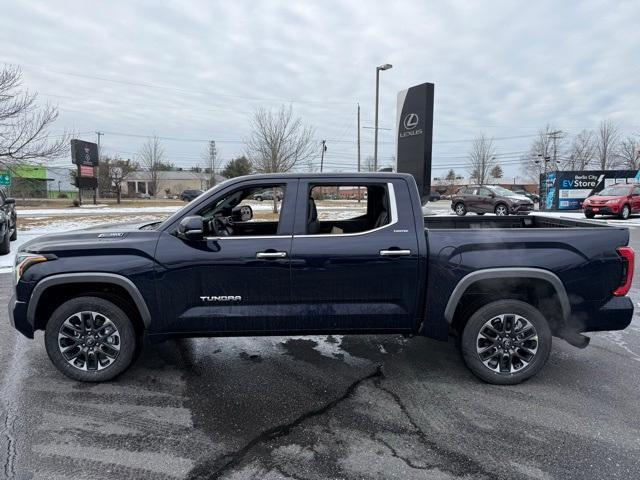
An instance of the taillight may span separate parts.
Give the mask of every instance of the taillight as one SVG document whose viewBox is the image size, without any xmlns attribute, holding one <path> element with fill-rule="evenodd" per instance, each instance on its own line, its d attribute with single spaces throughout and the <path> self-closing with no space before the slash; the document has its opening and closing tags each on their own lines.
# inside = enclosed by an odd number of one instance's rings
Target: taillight
<svg viewBox="0 0 640 480">
<path fill-rule="evenodd" d="M 620 285 L 614 290 L 613 295 L 616 296 L 623 296 L 627 294 L 631 288 L 634 270 L 634 250 L 629 246 L 617 248 L 617 253 L 621 256 L 623 263 L 622 277 Z"/>
</svg>

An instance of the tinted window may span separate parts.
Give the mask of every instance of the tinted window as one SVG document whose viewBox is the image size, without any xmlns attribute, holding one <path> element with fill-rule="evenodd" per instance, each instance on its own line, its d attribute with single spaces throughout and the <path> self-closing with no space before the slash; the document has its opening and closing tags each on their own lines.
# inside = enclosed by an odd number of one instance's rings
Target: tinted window
<svg viewBox="0 0 640 480">
<path fill-rule="evenodd" d="M 391 220 L 387 186 L 379 184 L 346 186 L 342 185 L 315 185 L 310 188 L 307 212 L 307 234 L 338 234 L 363 232 L 389 224 Z"/>
</svg>

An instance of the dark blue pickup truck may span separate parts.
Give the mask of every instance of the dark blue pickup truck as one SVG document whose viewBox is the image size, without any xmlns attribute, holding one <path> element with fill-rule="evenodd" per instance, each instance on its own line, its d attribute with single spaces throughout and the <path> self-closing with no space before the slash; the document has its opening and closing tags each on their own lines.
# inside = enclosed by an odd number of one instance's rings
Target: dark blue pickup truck
<svg viewBox="0 0 640 480">
<path fill-rule="evenodd" d="M 172 337 L 347 334 L 393 334 L 420 335 L 442 340 L 454 337 L 466 364 L 480 379 L 497 384 L 514 384 L 529 378 L 542 368 L 549 354 L 553 335 L 581 348 L 589 344 L 582 332 L 625 329 L 631 321 L 634 306 L 628 297 L 635 261 L 627 229 L 592 223 L 534 216 L 482 217 L 423 217 L 420 198 L 413 177 L 403 174 L 377 173 L 373 174 L 279 174 L 242 177 L 219 184 L 164 221 L 135 227 L 119 225 L 44 236 L 24 244 L 15 259 L 15 293 L 9 307 L 14 327 L 29 338 L 42 329 L 47 353 L 60 372 L 80 381 L 105 381 L 117 376 L 130 365 L 143 341 L 161 341 Z M 281 201 L 254 203 L 255 194 L 266 190 L 283 192 Z"/>
</svg>

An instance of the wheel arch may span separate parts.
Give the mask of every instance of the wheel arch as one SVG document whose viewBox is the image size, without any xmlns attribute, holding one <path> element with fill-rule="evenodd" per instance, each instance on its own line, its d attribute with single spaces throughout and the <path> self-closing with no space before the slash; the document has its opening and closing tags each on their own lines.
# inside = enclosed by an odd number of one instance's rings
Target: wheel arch
<svg viewBox="0 0 640 480">
<path fill-rule="evenodd" d="M 560 307 L 560 318 L 556 319 L 566 324 L 571 312 L 570 302 L 565 288 L 561 280 L 552 272 L 543 269 L 528 267 L 508 267 L 504 268 L 492 268 L 479 270 L 468 274 L 460 280 L 454 289 L 447 303 L 444 314 L 445 319 L 450 326 L 454 325 L 461 312 L 461 301 L 467 292 L 472 291 L 475 286 L 489 285 L 493 284 L 498 285 L 505 281 L 516 287 L 520 285 L 543 285 L 548 289 L 547 293 L 553 292 L 552 304 Z M 504 298 L 514 298 L 512 294 L 506 293 Z M 501 297 L 490 297 L 488 302 Z M 526 292 L 522 292 L 525 297 Z"/>
<path fill-rule="evenodd" d="M 34 289 L 30 298 L 27 313 L 28 322 L 38 329 L 44 328 L 48 314 L 52 313 L 54 309 L 68 299 L 82 295 L 92 295 L 101 296 L 109 300 L 115 300 L 121 308 L 127 309 L 133 316 L 132 321 L 136 324 L 137 330 L 145 330 L 150 326 L 151 316 L 145 300 L 139 290 L 133 282 L 124 276 L 110 273 L 95 272 L 97 273 L 72 273 L 52 275 L 41 280 Z"/>
</svg>

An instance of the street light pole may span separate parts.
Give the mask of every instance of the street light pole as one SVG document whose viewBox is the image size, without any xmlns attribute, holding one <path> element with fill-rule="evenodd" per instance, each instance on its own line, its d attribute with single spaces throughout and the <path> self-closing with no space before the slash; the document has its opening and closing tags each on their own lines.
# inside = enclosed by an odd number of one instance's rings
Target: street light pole
<svg viewBox="0 0 640 480">
<path fill-rule="evenodd" d="M 393 67 L 391 64 L 383 64 L 383 65 L 376 67 L 376 79 L 375 102 L 375 115 L 374 138 L 374 171 L 378 170 L 377 154 L 378 148 L 378 121 L 379 99 L 379 74 L 381 70 L 387 70 Z"/>
</svg>

